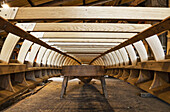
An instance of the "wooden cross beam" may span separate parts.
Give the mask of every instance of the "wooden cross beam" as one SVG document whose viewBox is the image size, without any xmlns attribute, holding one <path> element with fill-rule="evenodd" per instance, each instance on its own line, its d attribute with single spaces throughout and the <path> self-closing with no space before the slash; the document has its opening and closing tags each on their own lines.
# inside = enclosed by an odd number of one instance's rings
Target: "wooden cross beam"
<svg viewBox="0 0 170 112">
<path fill-rule="evenodd" d="M 122 32 L 124 33 L 129 32 L 127 33 L 134 32 L 140 32 L 151 26 L 150 24 L 129 24 L 113 23 L 35 23 L 35 26 L 33 30 L 35 32 L 76 32 L 80 31 L 85 32 Z M 28 24 L 26 23 L 16 23 L 19 24 Z M 29 29 L 28 29 L 27 31 L 33 31 Z"/>
<path fill-rule="evenodd" d="M 44 32 L 44 33 L 43 37 L 40 38 L 45 39 L 127 39 L 132 37 L 138 33 L 106 33 L 96 32 L 98 33 L 94 32 L 96 33 L 92 32 Z"/>
<path fill-rule="evenodd" d="M 15 11 L 11 10 L 11 8 L 5 10 L 1 8 L 1 14 L 5 14 L 0 16 L 5 17 L 7 18 L 5 19 L 16 20 L 46 20 L 65 19 L 107 19 L 126 20 L 162 20 L 167 17 L 169 16 L 170 10 L 169 8 L 165 8 L 143 7 L 21 7 L 16 10 L 15 8 Z M 10 14 L 14 15 L 12 16 L 6 15 L 8 11 Z M 15 12 L 15 14 L 11 14 L 14 12 Z"/>
</svg>

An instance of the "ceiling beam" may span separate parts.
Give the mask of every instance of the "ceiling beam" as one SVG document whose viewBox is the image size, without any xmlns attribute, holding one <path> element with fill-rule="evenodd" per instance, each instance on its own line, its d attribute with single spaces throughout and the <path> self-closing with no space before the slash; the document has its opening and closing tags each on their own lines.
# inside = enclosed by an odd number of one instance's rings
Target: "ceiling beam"
<svg viewBox="0 0 170 112">
<path fill-rule="evenodd" d="M 54 43 L 56 42 L 59 43 L 120 43 L 125 41 L 126 40 L 128 39 L 40 39 L 43 41 L 47 43 L 52 43 L 50 42 Z"/>
<path fill-rule="evenodd" d="M 69 39 L 67 40 L 71 39 L 75 40 L 76 39 L 128 39 L 132 37 L 138 33 L 106 33 L 96 32 L 98 33 L 94 32 L 96 33 L 92 32 L 44 32 L 43 38 L 42 36 L 41 39 Z M 39 36 L 38 38 L 40 38 Z"/>
<path fill-rule="evenodd" d="M 164 8 L 146 7 L 20 7 L 17 12 L 15 18 L 13 19 L 8 16 L 9 18 L 6 19 L 17 20 L 43 20 L 62 19 L 78 19 L 76 20 L 85 19 L 107 19 L 126 20 L 162 20 L 169 16 L 170 10 L 169 8 Z M 11 8 L 7 9 L 10 10 L 10 9 Z"/>
<path fill-rule="evenodd" d="M 35 28 L 34 27 L 33 31 L 40 32 L 70 32 L 68 31 L 72 32 L 76 31 L 91 32 L 125 32 L 123 33 L 127 32 L 129 33 L 130 32 L 140 32 L 151 26 L 150 24 L 129 24 L 113 23 L 36 23 Z M 27 31 L 31 31 L 29 28 Z M 20 24 L 25 24 L 23 23 L 17 23 Z"/>
</svg>

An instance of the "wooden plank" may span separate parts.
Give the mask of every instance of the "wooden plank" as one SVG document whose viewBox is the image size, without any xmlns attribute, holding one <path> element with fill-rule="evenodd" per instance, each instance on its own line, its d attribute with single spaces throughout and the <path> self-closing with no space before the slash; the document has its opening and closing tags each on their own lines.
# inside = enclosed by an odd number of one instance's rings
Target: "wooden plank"
<svg viewBox="0 0 170 112">
<path fill-rule="evenodd" d="M 26 69 L 26 65 L 24 64 L 13 63 L 5 64 L 0 63 L 0 75 L 3 75 L 13 73 L 24 72 Z"/>
<path fill-rule="evenodd" d="M 105 49 L 110 48 L 115 46 L 113 45 L 58 45 L 56 46 L 62 49 L 63 49 L 67 48 L 65 49 L 70 48 L 70 49 L 73 48 L 107 48 Z"/>
<path fill-rule="evenodd" d="M 128 39 L 132 37 L 138 33 L 102 33 L 100 32 L 96 33 L 90 32 L 92 33 L 86 32 L 44 32 L 44 34 L 42 38 L 43 39 L 83 39 L 81 38 L 86 39 Z M 39 38 L 41 38 L 40 36 Z"/>
<path fill-rule="evenodd" d="M 167 60 L 159 61 L 150 61 L 142 62 L 138 62 L 137 65 L 134 66 L 132 65 L 120 67 L 120 66 L 108 67 L 106 67 L 110 69 L 113 68 L 111 69 L 115 68 L 119 68 L 132 69 L 145 70 L 158 71 L 162 72 L 166 72 L 170 73 L 170 59 L 165 59 Z"/>
<path fill-rule="evenodd" d="M 40 39 L 43 41 L 47 43 L 53 42 L 53 43 L 57 42 L 60 43 L 58 42 L 66 43 L 64 42 L 71 43 L 75 43 L 73 42 L 78 43 L 120 43 L 125 41 L 126 40 L 128 39 Z"/>
<path fill-rule="evenodd" d="M 169 16 L 170 10 L 169 8 L 160 8 L 142 7 L 30 7 L 20 7 L 18 10 L 18 12 L 15 18 L 17 20 L 29 20 L 34 19 L 38 20 L 43 19 L 49 20 L 47 19 L 119 19 L 138 20 L 162 20 Z"/>
<path fill-rule="evenodd" d="M 150 24 L 127 24 L 111 23 L 36 23 L 36 25 L 33 31 L 45 32 L 52 31 L 50 32 L 55 31 L 53 32 L 60 31 L 84 31 L 91 32 L 89 31 L 95 32 L 99 32 L 97 31 L 104 32 L 140 32 L 151 26 Z M 29 31 L 28 29 L 27 31 Z"/>
<path fill-rule="evenodd" d="M 104 76 L 104 67 L 102 66 L 86 65 L 80 65 L 82 66 L 79 65 L 77 66 L 63 66 L 62 70 L 62 74 L 65 76 Z"/>
<path fill-rule="evenodd" d="M 105 51 L 111 48 L 61 48 L 61 49 L 66 51 L 75 50 L 79 51 L 80 50 L 88 50 L 86 51 L 90 50 L 94 50 L 98 51 L 103 50 L 101 51 L 105 50 Z"/>
</svg>

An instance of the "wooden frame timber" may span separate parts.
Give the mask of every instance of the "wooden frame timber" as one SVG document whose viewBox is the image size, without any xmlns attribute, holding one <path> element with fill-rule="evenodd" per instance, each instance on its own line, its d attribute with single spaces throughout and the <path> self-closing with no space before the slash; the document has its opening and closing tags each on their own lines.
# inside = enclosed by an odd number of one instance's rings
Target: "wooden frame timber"
<svg viewBox="0 0 170 112">
<path fill-rule="evenodd" d="M 45 20 L 54 19 L 113 19 L 136 20 L 162 20 L 167 17 L 169 16 L 170 10 L 169 8 L 160 8 L 142 7 L 30 7 L 32 8 L 26 7 L 21 7 L 12 12 L 11 13 L 15 12 L 16 15 L 11 17 L 6 17 L 6 19 L 17 20 L 32 20 L 32 19 L 36 20 L 40 20 L 45 19 Z M 0 11 L 6 14 L 5 9 L 4 11 L 1 7 Z M 134 15 L 134 13 L 139 13 L 136 15 Z"/>
<path fill-rule="evenodd" d="M 130 32 L 134 33 L 136 32 L 140 32 L 151 26 L 150 24 L 128 24 L 112 23 L 35 23 L 35 26 L 33 30 L 29 30 L 29 29 L 26 31 L 41 32 L 81 32 L 79 31 L 84 32 L 122 32 L 126 33 L 126 32 L 130 33 Z M 29 24 L 27 23 L 16 23 L 19 24 Z"/>
</svg>

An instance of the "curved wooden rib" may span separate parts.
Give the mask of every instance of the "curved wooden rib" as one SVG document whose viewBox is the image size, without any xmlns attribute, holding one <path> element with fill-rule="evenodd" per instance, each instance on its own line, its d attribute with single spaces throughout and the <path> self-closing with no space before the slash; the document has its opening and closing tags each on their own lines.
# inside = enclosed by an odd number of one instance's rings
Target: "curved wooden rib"
<svg viewBox="0 0 170 112">
<path fill-rule="evenodd" d="M 17 59 L 19 63 L 23 64 L 27 53 L 33 43 L 33 42 L 26 40 L 25 39 L 20 49 Z"/>
<path fill-rule="evenodd" d="M 132 45 L 129 45 L 125 47 L 130 58 L 132 65 L 136 65 L 137 61 L 137 57 L 134 49 Z"/>
<path fill-rule="evenodd" d="M 151 80 L 151 76 L 150 71 L 144 70 L 140 70 L 139 76 L 136 82 L 136 84 L 138 84 L 146 81 Z"/>
<path fill-rule="evenodd" d="M 6 90 L 10 91 L 15 92 L 15 91 L 12 85 L 11 81 L 10 74 L 5 74 L 7 75 L 1 75 L 0 78 L 0 87 Z"/>
<path fill-rule="evenodd" d="M 9 63 L 9 60 L 11 56 L 15 46 L 16 46 L 16 45 L 19 40 L 21 38 L 17 36 L 10 33 L 9 33 L 5 41 L 1 50 L 0 56 L 0 60 L 4 63 Z"/>
<path fill-rule="evenodd" d="M 148 43 L 153 53 L 154 57 L 156 61 L 164 60 L 165 58 L 165 56 L 163 48 L 159 39 L 157 35 L 153 35 L 155 36 L 152 36 L 148 38 L 146 38 L 146 40 Z"/>
<path fill-rule="evenodd" d="M 45 66 L 46 66 L 47 62 L 47 60 L 51 52 L 50 48 L 49 50 L 48 48 L 44 55 L 42 61 L 42 65 Z"/>
<path fill-rule="evenodd" d="M 51 66 L 55 67 L 55 65 L 54 64 L 57 57 L 59 53 L 57 52 L 56 51 L 51 62 Z"/>
<path fill-rule="evenodd" d="M 124 47 L 120 49 L 119 50 L 119 51 L 124 61 L 124 64 L 127 65 L 129 64 L 129 58 L 127 53 Z"/>
<path fill-rule="evenodd" d="M 123 69 L 123 72 L 121 77 L 118 78 L 122 80 L 127 80 L 130 74 L 130 70 L 126 69 Z"/>
<path fill-rule="evenodd" d="M 32 45 L 32 48 L 29 55 L 28 62 L 30 67 L 33 67 L 34 61 L 37 54 L 40 48 L 40 45 L 39 45 L 35 43 Z"/>
<path fill-rule="evenodd" d="M 139 70 L 137 70 L 133 69 L 133 71 L 131 68 L 130 73 L 130 74 L 127 80 L 127 82 L 131 83 L 133 85 L 136 83 L 137 79 L 139 76 Z"/>
<path fill-rule="evenodd" d="M 160 91 L 160 86 L 162 90 L 163 89 L 170 87 L 170 84 L 167 82 L 169 82 L 169 78 L 168 73 L 160 72 L 154 72 L 154 78 L 152 83 L 149 89 L 153 89 L 151 90 L 158 88 Z"/>
<path fill-rule="evenodd" d="M 122 57 L 119 51 L 120 50 L 116 50 L 115 52 L 119 60 L 120 67 L 121 66 L 123 66 L 123 62 L 124 62 Z"/>
<path fill-rule="evenodd" d="M 116 66 L 119 66 L 119 60 L 117 56 L 114 51 L 110 53 L 112 54 L 115 61 Z"/>
<path fill-rule="evenodd" d="M 55 66 L 58 66 L 58 60 L 61 55 L 60 52 L 57 56 L 57 57 L 54 63 Z"/>
<path fill-rule="evenodd" d="M 55 53 L 55 51 L 51 51 L 51 52 L 47 60 L 47 66 L 49 66 L 50 67 L 52 59 Z"/>
<path fill-rule="evenodd" d="M 142 41 L 137 41 L 139 42 L 136 42 L 133 44 L 135 47 L 139 55 L 141 62 L 147 61 L 148 59 L 147 51 L 146 50 L 144 45 Z"/>
<path fill-rule="evenodd" d="M 42 60 L 45 53 L 47 49 L 48 48 L 46 48 L 42 46 L 41 46 L 37 56 L 36 62 L 36 66 L 39 66 L 40 68 Z"/>
</svg>

